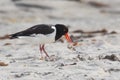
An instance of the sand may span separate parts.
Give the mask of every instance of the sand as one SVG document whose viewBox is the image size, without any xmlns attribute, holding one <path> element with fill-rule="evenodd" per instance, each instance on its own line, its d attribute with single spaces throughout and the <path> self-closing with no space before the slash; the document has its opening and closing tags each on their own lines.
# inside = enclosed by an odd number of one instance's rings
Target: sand
<svg viewBox="0 0 120 80">
<path fill-rule="evenodd" d="M 70 44 L 66 42 L 65 39 L 57 41 L 57 42 L 45 45 L 46 50 L 49 54 L 54 60 L 49 60 L 45 59 L 40 61 L 39 44 L 32 43 L 32 39 L 30 42 L 22 40 L 14 39 L 0 39 L 0 80 L 120 80 L 120 33 L 120 1 L 118 0 L 43 0 L 0 0 L 0 37 L 10 34 L 23 30 L 32 26 L 36 24 L 54 24 L 61 23 L 69 26 L 69 33 L 74 42 L 77 42 L 77 44 L 73 46 L 76 43 Z M 76 30 L 83 30 L 84 32 L 82 33 L 79 31 L 76 33 L 72 32 Z M 104 29 L 104 32 L 97 32 Z"/>
</svg>

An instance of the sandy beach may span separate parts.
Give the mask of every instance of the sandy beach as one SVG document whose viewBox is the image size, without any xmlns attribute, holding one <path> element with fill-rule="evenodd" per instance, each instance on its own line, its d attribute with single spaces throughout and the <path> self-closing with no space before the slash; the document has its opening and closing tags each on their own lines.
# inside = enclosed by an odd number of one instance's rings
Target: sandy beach
<svg viewBox="0 0 120 80">
<path fill-rule="evenodd" d="M 120 0 L 1 0 L 0 3 L 0 80 L 120 80 L 120 23 Z M 74 43 L 70 44 L 63 38 L 62 38 L 54 43 L 48 44 L 45 45 L 46 50 L 49 54 L 49 55 L 55 59 L 53 60 L 44 59 L 46 60 L 40 60 L 39 44 L 32 43 L 32 40 L 26 41 L 19 39 L 7 39 L 7 35 L 26 29 L 34 25 L 39 24 L 56 24 L 58 23 L 67 25 L 69 29 L 69 33 Z"/>
</svg>

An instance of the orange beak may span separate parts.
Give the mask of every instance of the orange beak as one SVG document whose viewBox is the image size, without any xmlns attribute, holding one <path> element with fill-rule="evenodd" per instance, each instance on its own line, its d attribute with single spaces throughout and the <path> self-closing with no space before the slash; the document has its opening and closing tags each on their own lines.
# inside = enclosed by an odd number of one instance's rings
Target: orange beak
<svg viewBox="0 0 120 80">
<path fill-rule="evenodd" d="M 67 32 L 65 35 L 65 37 L 67 40 L 67 41 L 71 43 L 72 41 Z"/>
</svg>

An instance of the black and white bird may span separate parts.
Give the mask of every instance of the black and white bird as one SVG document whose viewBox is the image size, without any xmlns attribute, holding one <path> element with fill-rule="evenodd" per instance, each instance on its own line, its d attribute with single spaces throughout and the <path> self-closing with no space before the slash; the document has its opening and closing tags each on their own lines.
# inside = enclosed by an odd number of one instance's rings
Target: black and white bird
<svg viewBox="0 0 120 80">
<path fill-rule="evenodd" d="M 28 40 L 32 40 L 32 41 L 37 43 L 40 44 L 39 48 L 42 55 L 43 51 L 48 58 L 49 56 L 45 50 L 44 45 L 47 43 L 51 43 L 56 41 L 62 37 L 64 35 L 68 42 L 72 42 L 72 41 L 68 34 L 68 29 L 65 25 L 61 24 L 52 25 L 42 24 L 38 24 L 40 25 L 36 25 L 25 30 L 18 32 L 14 34 L 11 34 L 10 37 L 11 39 L 20 38 L 30 41 Z"/>
</svg>

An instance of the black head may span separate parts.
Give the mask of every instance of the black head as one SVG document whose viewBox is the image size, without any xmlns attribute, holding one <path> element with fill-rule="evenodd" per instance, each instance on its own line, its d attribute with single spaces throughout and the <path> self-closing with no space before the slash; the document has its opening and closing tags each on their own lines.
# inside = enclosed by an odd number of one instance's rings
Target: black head
<svg viewBox="0 0 120 80">
<path fill-rule="evenodd" d="M 56 33 L 55 40 L 57 40 L 61 37 L 67 33 L 68 33 L 68 29 L 65 25 L 61 24 L 57 24 L 55 25 L 56 29 Z"/>
</svg>

